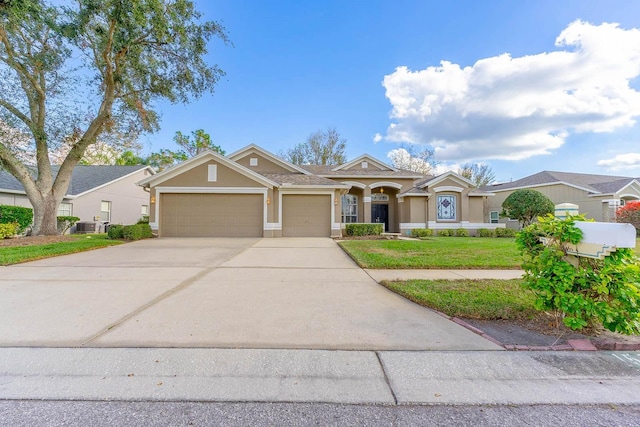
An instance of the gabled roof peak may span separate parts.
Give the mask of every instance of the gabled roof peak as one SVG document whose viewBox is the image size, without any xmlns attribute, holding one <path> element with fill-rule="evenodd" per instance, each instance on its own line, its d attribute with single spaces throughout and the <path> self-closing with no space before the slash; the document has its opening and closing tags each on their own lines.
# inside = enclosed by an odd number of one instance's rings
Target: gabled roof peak
<svg viewBox="0 0 640 427">
<path fill-rule="evenodd" d="M 395 172 L 399 170 L 385 163 L 366 153 L 346 163 L 337 166 L 332 169 L 332 171 L 336 171 L 348 169 L 354 166 L 360 162 L 365 162 L 371 163 L 375 165 L 379 168 L 383 170 L 387 170 Z"/>
<path fill-rule="evenodd" d="M 279 164 L 286 169 L 292 172 L 298 172 L 306 175 L 310 175 L 311 173 L 303 169 L 299 166 L 289 162 L 274 154 L 253 143 L 252 143 L 228 155 L 227 157 L 235 162 L 239 158 L 244 154 L 252 150 L 256 151 L 275 163 Z"/>
</svg>

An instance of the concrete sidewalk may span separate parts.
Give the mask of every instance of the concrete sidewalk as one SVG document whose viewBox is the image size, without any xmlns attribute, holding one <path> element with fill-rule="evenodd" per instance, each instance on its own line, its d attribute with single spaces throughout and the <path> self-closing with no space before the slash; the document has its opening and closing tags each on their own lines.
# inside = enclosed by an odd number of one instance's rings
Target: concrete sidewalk
<svg viewBox="0 0 640 427">
<path fill-rule="evenodd" d="M 499 279 L 504 280 L 521 278 L 525 272 L 521 270 L 479 270 L 475 269 L 469 270 L 451 270 L 429 269 L 402 269 L 392 270 L 364 269 L 377 283 L 384 280 L 391 281 L 397 280 L 402 281 L 415 279 L 430 280 L 446 279 L 449 280 L 472 279 Z"/>
<path fill-rule="evenodd" d="M 469 405 L 594 404 L 626 405 L 640 403 L 640 353 L 574 352 L 447 352 L 359 351 L 224 349 L 2 348 L 0 352 L 0 399 L 67 400 L 287 402 L 313 402 L 391 405 L 434 404 Z"/>
</svg>

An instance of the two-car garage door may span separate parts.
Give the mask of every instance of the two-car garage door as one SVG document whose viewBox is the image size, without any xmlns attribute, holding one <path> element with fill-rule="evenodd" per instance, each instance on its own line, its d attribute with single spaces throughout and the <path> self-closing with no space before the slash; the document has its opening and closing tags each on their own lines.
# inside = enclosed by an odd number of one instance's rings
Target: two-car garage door
<svg viewBox="0 0 640 427">
<path fill-rule="evenodd" d="M 263 237 L 263 194 L 179 194 L 167 193 L 161 195 L 160 214 L 160 233 L 164 237 Z"/>
</svg>

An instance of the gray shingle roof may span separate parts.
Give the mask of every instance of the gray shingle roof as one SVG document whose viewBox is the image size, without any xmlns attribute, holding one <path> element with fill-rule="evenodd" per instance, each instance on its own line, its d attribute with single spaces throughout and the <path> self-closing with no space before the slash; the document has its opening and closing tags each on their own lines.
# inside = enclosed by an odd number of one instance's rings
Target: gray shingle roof
<svg viewBox="0 0 640 427">
<path fill-rule="evenodd" d="M 316 175 L 325 176 L 334 176 L 338 177 L 351 176 L 360 176 L 364 177 L 369 176 L 387 176 L 391 178 L 395 177 L 398 178 L 415 177 L 422 176 L 422 174 L 413 171 L 403 170 L 392 171 L 388 170 L 380 170 L 375 168 L 367 169 L 353 169 L 333 171 L 336 166 L 334 165 L 300 165 L 300 167 Z"/>
<path fill-rule="evenodd" d="M 72 176 L 67 195 L 72 196 L 80 194 L 118 179 L 137 171 L 147 167 L 143 165 L 129 166 L 105 165 L 92 165 L 88 166 L 80 165 L 75 167 Z M 4 170 L 0 170 L 0 191 L 5 190 L 24 191 L 23 186 L 11 174 Z M 52 166 L 54 177 L 59 169 L 59 166 Z"/>
<path fill-rule="evenodd" d="M 590 192 L 596 194 L 600 193 L 605 194 L 615 193 L 633 181 L 636 178 L 628 177 L 590 174 L 550 171 L 544 171 L 510 182 L 486 186 L 480 189 L 486 191 L 501 191 L 518 188 L 531 187 L 562 182 L 587 189 Z"/>
<path fill-rule="evenodd" d="M 270 180 L 275 182 L 281 185 L 284 184 L 301 185 L 336 186 L 340 184 L 332 180 L 318 176 L 312 175 L 305 175 L 301 173 L 260 173 Z"/>
</svg>

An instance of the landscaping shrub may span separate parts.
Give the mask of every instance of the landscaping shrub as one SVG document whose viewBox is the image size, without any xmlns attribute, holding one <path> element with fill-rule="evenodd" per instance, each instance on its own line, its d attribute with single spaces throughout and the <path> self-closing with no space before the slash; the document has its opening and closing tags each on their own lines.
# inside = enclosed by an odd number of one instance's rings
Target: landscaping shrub
<svg viewBox="0 0 640 427">
<path fill-rule="evenodd" d="M 433 230 L 431 229 L 412 229 L 411 232 L 411 236 L 414 237 L 418 238 L 431 237 L 433 236 Z"/>
<path fill-rule="evenodd" d="M 501 216 L 519 220 L 522 227 L 530 225 L 538 216 L 542 216 L 554 212 L 555 207 L 552 201 L 542 193 L 538 191 L 530 189 L 520 189 L 515 191 L 506 198 L 502 204 L 503 211 Z"/>
<path fill-rule="evenodd" d="M 80 217 L 70 216 L 58 216 L 57 219 L 57 224 L 58 232 L 63 235 L 75 224 L 79 221 L 80 221 Z"/>
<path fill-rule="evenodd" d="M 17 223 L 9 223 L 5 224 L 0 224 L 0 239 L 3 239 L 14 236 L 16 234 L 18 227 Z"/>
<path fill-rule="evenodd" d="M 137 224 L 149 224 L 149 216 L 147 215 L 143 215 L 140 220 L 138 220 Z"/>
<path fill-rule="evenodd" d="M 517 232 L 515 229 L 507 228 L 496 228 L 495 231 L 495 236 L 501 238 L 512 238 L 516 236 Z"/>
<path fill-rule="evenodd" d="M 628 223 L 633 225 L 636 229 L 636 235 L 640 238 L 640 201 L 636 201 L 632 202 L 628 202 L 623 206 L 616 210 L 616 222 L 621 223 Z"/>
<path fill-rule="evenodd" d="M 110 225 L 107 232 L 110 239 L 115 239 L 138 240 L 148 238 L 152 238 L 153 236 L 151 228 L 149 224 L 141 224 L 128 225 L 124 226 L 119 224 Z"/>
<path fill-rule="evenodd" d="M 153 236 L 152 230 L 150 226 L 147 221 L 147 223 L 141 223 L 138 224 L 141 229 L 142 237 L 144 239 L 148 238 L 152 238 Z"/>
<path fill-rule="evenodd" d="M 468 230 L 463 228 L 460 228 L 455 231 L 455 236 L 458 237 L 469 237 L 469 232 Z"/>
<path fill-rule="evenodd" d="M 123 237 L 123 230 L 124 226 L 119 224 L 113 224 L 115 225 L 110 225 L 108 229 L 108 237 L 111 239 L 122 239 Z"/>
<path fill-rule="evenodd" d="M 524 286 L 533 291 L 536 296 L 535 306 L 539 310 L 553 310 L 556 314 L 556 319 L 562 318 L 565 325 L 573 329 L 581 329 L 589 324 L 600 323 L 607 329 L 616 332 L 628 334 L 640 334 L 640 264 L 632 249 L 620 248 L 602 260 L 568 255 L 568 248 L 578 243 L 582 238 L 582 231 L 575 225 L 575 221 L 585 221 L 584 215 L 569 216 L 565 219 L 556 218 L 551 214 L 522 230 L 516 238 L 516 243 L 523 256 Z M 546 245 L 541 239 L 545 239 Z"/>
<path fill-rule="evenodd" d="M 491 229 L 481 228 L 479 229 L 478 230 L 478 237 L 495 237 L 495 231 Z"/>
<path fill-rule="evenodd" d="M 21 233 L 31 225 L 33 221 L 33 210 L 30 208 L 15 206 L 0 205 L 0 224 L 17 224 L 17 233 Z"/>
<path fill-rule="evenodd" d="M 140 225 L 136 224 L 132 225 L 127 225 L 123 227 L 122 232 L 123 238 L 127 240 L 139 240 L 143 238 L 142 235 L 142 229 Z"/>
<path fill-rule="evenodd" d="M 455 230 L 453 229 L 440 229 L 442 230 L 437 230 L 437 236 L 446 237 L 454 236 L 455 234 Z"/>
<path fill-rule="evenodd" d="M 358 236 L 381 235 L 382 233 L 384 224 L 380 223 L 351 223 L 345 225 L 345 231 L 347 236 Z"/>
</svg>

